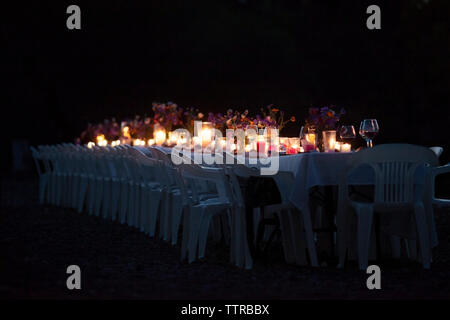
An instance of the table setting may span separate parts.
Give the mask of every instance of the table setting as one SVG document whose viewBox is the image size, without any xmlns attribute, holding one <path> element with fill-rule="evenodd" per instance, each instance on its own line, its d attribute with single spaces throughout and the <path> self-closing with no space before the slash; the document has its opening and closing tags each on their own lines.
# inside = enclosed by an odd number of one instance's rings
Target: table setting
<svg viewBox="0 0 450 320">
<path fill-rule="evenodd" d="M 373 141 L 379 132 L 379 125 L 376 119 L 361 119 L 358 132 L 353 125 L 345 122 L 346 110 L 330 106 L 309 109 L 306 118 L 299 126 L 295 116 L 288 117 L 277 107 L 269 105 L 253 117 L 248 110 L 240 111 L 229 109 L 223 113 L 203 113 L 194 108 L 182 108 L 173 102 L 152 104 L 153 115 L 118 121 L 114 118 L 95 125 L 90 123 L 74 144 L 46 146 L 34 151 L 35 160 L 45 161 L 47 171 L 42 193 L 49 193 L 47 200 L 61 203 L 64 196 L 61 192 L 54 193 L 55 186 L 69 188 L 73 199 L 65 199 L 81 212 L 86 205 L 90 213 L 98 214 L 103 209 L 103 215 L 137 227 L 153 236 L 157 233 L 165 240 L 177 244 L 178 230 L 182 229 L 182 257 L 190 262 L 203 257 L 210 224 L 216 238 L 224 237 L 223 224 L 229 228 L 231 259 L 237 266 L 251 268 L 261 242 L 272 239 L 273 233 L 267 236 L 267 220 L 274 229 L 281 231 L 283 248 L 288 263 L 319 266 L 318 256 L 324 254 L 339 259 L 339 266 L 343 266 L 347 251 L 358 247 L 356 256 L 362 269 L 367 265 L 369 246 L 361 248 L 362 239 L 358 230 L 358 241 L 347 247 L 345 238 L 351 233 L 346 227 L 348 216 L 344 209 L 351 205 L 368 206 L 347 200 L 347 186 L 375 186 L 375 203 L 392 204 L 420 204 L 425 208 L 420 218 L 426 229 L 418 228 L 419 236 L 414 233 L 413 238 L 404 238 L 409 248 L 408 255 L 423 262 L 425 268 L 430 267 L 429 249 L 438 245 L 433 216 L 430 166 L 438 167 L 438 159 L 432 149 L 404 144 L 374 146 Z M 299 127 L 299 136 L 279 136 L 286 125 Z M 377 234 L 377 259 L 381 252 L 378 226 L 372 233 L 369 220 L 367 234 Z M 424 156 L 412 162 L 404 155 L 413 151 Z M 366 141 L 366 148 L 356 148 L 357 134 Z M 327 232 L 329 241 L 325 246 L 319 240 L 321 232 Z M 363 165 L 349 169 L 350 165 L 358 158 L 364 158 Z M 205 216 L 195 223 L 189 212 L 199 210 L 198 217 Z M 319 194 L 322 202 L 312 201 L 314 193 Z M 390 159 L 391 155 L 402 149 L 397 158 Z M 392 245 L 391 251 L 396 255 L 398 245 Z M 406 192 L 406 188 L 412 188 L 414 196 Z M 371 161 L 384 152 L 383 158 Z M 381 194 L 380 188 L 388 188 Z"/>
</svg>

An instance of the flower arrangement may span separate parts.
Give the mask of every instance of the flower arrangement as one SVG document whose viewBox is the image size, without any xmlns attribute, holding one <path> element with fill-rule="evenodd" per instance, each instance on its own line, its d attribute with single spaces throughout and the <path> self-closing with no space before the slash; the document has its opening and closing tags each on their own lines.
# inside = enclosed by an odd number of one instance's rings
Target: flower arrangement
<svg viewBox="0 0 450 320">
<path fill-rule="evenodd" d="M 264 115 L 264 119 L 263 124 L 266 127 L 278 128 L 279 132 L 284 128 L 287 123 L 296 121 L 296 117 L 292 116 L 287 120 L 284 119 L 284 112 L 279 109 L 272 104 L 266 107 L 266 109 L 262 108 L 261 109 L 262 114 Z"/>
<path fill-rule="evenodd" d="M 182 118 L 183 114 L 183 109 L 178 107 L 175 103 L 169 102 L 167 104 L 161 103 L 152 103 L 152 109 L 154 113 L 154 123 L 157 123 L 162 126 L 168 131 L 171 131 L 173 126 L 178 126 L 183 124 Z"/>
<path fill-rule="evenodd" d="M 309 108 L 309 112 L 308 116 L 306 120 L 306 127 L 310 128 L 314 128 L 319 131 L 328 130 L 336 130 L 336 125 L 340 120 L 342 116 L 346 113 L 342 107 L 338 114 L 334 109 L 336 107 L 332 104 L 331 106 L 327 106 L 320 108 Z"/>
<path fill-rule="evenodd" d="M 255 125 L 260 129 L 268 127 L 282 129 L 289 122 L 295 122 L 295 117 L 290 117 L 288 121 L 284 119 L 284 112 L 271 105 L 261 109 L 263 115 L 250 116 L 247 108 L 242 112 L 237 110 L 229 109 L 224 113 L 214 113 L 210 112 L 207 117 L 196 108 L 182 108 L 173 102 L 163 103 L 154 102 L 152 105 L 153 117 L 136 115 L 133 119 L 126 119 L 118 123 L 114 118 L 110 120 L 106 119 L 101 123 L 94 125 L 89 123 L 86 129 L 76 141 L 85 144 L 92 141 L 96 141 L 97 136 L 104 135 L 106 141 L 112 141 L 121 140 L 129 142 L 134 139 L 140 139 L 146 141 L 153 137 L 153 128 L 158 125 L 164 127 L 167 133 L 177 128 L 185 128 L 193 135 L 194 121 L 198 120 L 211 122 L 216 129 L 221 130 L 224 134 L 226 129 L 241 129 L 245 130 L 249 125 Z"/>
</svg>

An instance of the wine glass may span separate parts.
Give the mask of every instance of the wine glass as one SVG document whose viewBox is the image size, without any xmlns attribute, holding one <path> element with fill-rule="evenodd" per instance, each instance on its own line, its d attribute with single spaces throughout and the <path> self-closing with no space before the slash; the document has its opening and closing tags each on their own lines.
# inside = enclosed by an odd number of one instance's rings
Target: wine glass
<svg viewBox="0 0 450 320">
<path fill-rule="evenodd" d="M 373 145 L 372 141 L 378 133 L 379 131 L 379 127 L 376 119 L 366 119 L 361 122 L 360 126 L 359 133 L 366 141 L 367 145 L 368 148 L 373 147 Z"/>
<path fill-rule="evenodd" d="M 352 139 L 355 139 L 356 137 L 356 133 L 355 129 L 353 125 L 343 125 L 345 126 L 341 126 L 339 130 L 339 135 L 341 139 L 341 141 L 350 143 Z"/>
</svg>

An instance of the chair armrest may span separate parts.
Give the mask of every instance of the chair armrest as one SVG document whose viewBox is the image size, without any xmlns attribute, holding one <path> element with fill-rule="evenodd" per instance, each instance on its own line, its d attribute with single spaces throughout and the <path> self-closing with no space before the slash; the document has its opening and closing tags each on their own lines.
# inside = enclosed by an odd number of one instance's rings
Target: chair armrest
<svg viewBox="0 0 450 320">
<path fill-rule="evenodd" d="M 432 169 L 433 178 L 435 178 L 437 175 L 445 173 L 450 172 L 450 163 L 446 163 L 448 164 L 442 166 L 436 167 Z"/>
<path fill-rule="evenodd" d="M 436 176 L 442 174 L 446 173 L 450 173 L 450 163 L 446 164 L 446 165 L 433 168 L 431 173 L 432 183 L 432 197 L 433 204 L 435 204 L 439 206 L 450 206 L 450 199 L 443 199 L 435 198 L 435 180 Z"/>
</svg>

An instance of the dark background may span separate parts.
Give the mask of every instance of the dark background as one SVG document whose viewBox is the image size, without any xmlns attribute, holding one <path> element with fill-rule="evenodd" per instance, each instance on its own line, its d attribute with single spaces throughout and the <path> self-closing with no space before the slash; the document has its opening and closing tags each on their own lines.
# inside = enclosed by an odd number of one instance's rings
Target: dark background
<svg viewBox="0 0 450 320">
<path fill-rule="evenodd" d="M 239 109 L 249 108 L 254 113 L 271 102 L 300 120 L 286 128 L 285 135 L 297 135 L 308 107 L 334 104 L 349 111 L 343 122 L 357 126 L 363 118 L 378 118 L 380 133 L 374 143 L 395 142 L 449 146 L 450 32 L 450 0 L 345 1 L 281 0 L 191 0 L 141 1 L 89 1 L 19 2 L 2 8 L 3 14 L 1 23 L 3 91 L 7 99 L 2 105 L 2 135 L 9 146 L 12 140 L 25 139 L 32 145 L 73 141 L 89 122 L 98 122 L 107 117 L 122 117 L 151 112 L 151 102 L 173 101 L 182 106 L 195 106 L 206 112 L 223 112 L 229 107 Z M 367 30 L 366 25 L 366 7 L 375 3 L 381 7 L 381 30 Z M 67 30 L 66 25 L 66 9 L 72 3 L 81 7 L 81 30 Z M 11 149 L 5 146 L 2 156 L 2 171 L 11 168 Z M 441 160 L 450 161 L 447 147 Z"/>
</svg>

